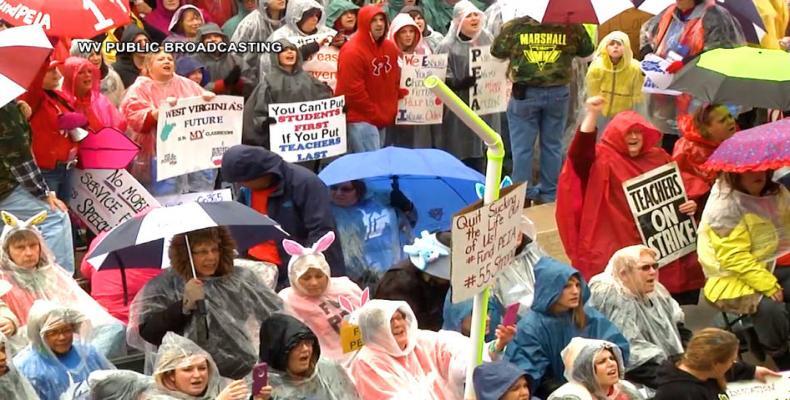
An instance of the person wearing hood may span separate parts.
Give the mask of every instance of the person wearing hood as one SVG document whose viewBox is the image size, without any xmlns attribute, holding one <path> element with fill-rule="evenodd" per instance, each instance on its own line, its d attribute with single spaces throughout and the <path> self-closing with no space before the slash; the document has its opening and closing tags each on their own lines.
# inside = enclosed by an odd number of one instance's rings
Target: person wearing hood
<svg viewBox="0 0 790 400">
<path fill-rule="evenodd" d="M 270 68 L 255 88 L 245 104 L 244 115 L 243 143 L 268 148 L 270 144 L 269 135 L 269 129 L 272 124 L 276 123 L 276 119 L 269 118 L 269 106 L 273 104 L 301 102 L 332 98 L 331 88 L 302 69 L 303 59 L 296 45 L 285 39 L 281 39 L 277 42 L 282 45 L 282 52 L 267 54 L 270 59 Z"/>
<path fill-rule="evenodd" d="M 624 380 L 624 362 L 621 350 L 613 343 L 603 340 L 587 339 L 576 336 L 563 350 L 561 354 L 565 368 L 565 377 L 568 382 L 549 395 L 548 400 L 563 400 L 567 399 L 592 400 L 640 400 L 645 399 L 630 382 Z"/>
<path fill-rule="evenodd" d="M 218 94 L 224 94 L 242 96 L 247 97 L 253 88 L 253 83 L 241 75 L 241 70 L 242 60 L 240 56 L 223 52 L 217 52 L 213 53 L 201 53 L 194 55 L 195 59 L 205 65 L 213 81 L 203 85 L 206 89 Z M 209 23 L 199 27 L 197 41 L 204 43 L 215 43 L 228 42 L 228 37 L 215 23 Z"/>
<path fill-rule="evenodd" d="M 330 268 L 322 252 L 331 245 L 335 238 L 334 233 L 330 231 L 311 247 L 305 248 L 296 242 L 284 239 L 283 246 L 291 257 L 288 264 L 288 278 L 291 286 L 280 291 L 279 296 L 283 300 L 284 310 L 304 323 L 314 332 L 318 333 L 318 339 L 325 358 L 342 362 L 346 357 L 342 350 L 340 334 L 341 323 L 349 311 L 342 308 L 339 298 L 342 296 L 352 304 L 361 304 L 362 292 L 358 286 L 346 277 L 331 278 Z"/>
<path fill-rule="evenodd" d="M 739 349 L 739 340 L 735 334 L 716 328 L 705 328 L 695 333 L 689 342 L 685 353 L 673 360 L 667 360 L 663 365 L 657 376 L 658 388 L 654 400 L 714 400 L 729 399 L 726 391 L 727 383 L 736 381 L 755 380 L 765 382 L 767 377 L 779 377 L 779 374 L 764 367 L 751 365 L 738 361 Z"/>
<path fill-rule="evenodd" d="M 13 355 L 7 336 L 0 332 L 0 398 L 7 399 L 39 400 L 38 395 L 28 380 L 22 375 L 19 372 L 12 361 Z"/>
<path fill-rule="evenodd" d="M 307 326 L 292 316 L 277 312 L 265 321 L 260 330 L 260 345 L 259 360 L 269 365 L 268 384 L 271 390 L 270 396 L 263 396 L 256 394 L 255 400 L 289 400 L 310 399 L 333 400 L 359 400 L 360 397 L 346 370 L 338 363 L 322 355 L 323 346 L 319 346 L 319 340 L 314 332 Z"/>
<path fill-rule="evenodd" d="M 435 52 L 444 38 L 442 34 L 434 30 L 430 27 L 425 19 L 425 15 L 422 7 L 414 5 L 406 5 L 401 9 L 401 13 L 410 15 L 418 27 L 423 40 L 428 46 L 431 52 Z"/>
<path fill-rule="evenodd" d="M 630 346 L 627 340 L 615 325 L 588 303 L 590 292 L 585 281 L 579 272 L 569 265 L 548 257 L 542 257 L 534 269 L 536 280 L 534 300 L 530 312 L 520 319 L 514 340 L 506 349 L 506 359 L 520 367 L 527 373 L 530 384 L 530 390 L 536 397 L 545 398 L 565 382 L 565 369 L 560 353 L 570 343 L 572 338 L 579 336 L 594 339 L 607 340 L 615 344 L 622 350 L 624 357 L 628 359 Z"/>
<path fill-rule="evenodd" d="M 189 339 L 169 331 L 163 338 L 157 352 L 153 371 L 154 387 L 144 393 L 143 398 L 147 400 L 247 400 L 250 396 L 244 380 L 235 380 L 221 390 L 222 376 L 211 354 Z"/>
<path fill-rule="evenodd" d="M 216 176 L 216 170 L 199 171 L 156 182 L 156 128 L 160 109 L 165 101 L 175 106 L 179 98 L 201 96 L 205 102 L 214 98 L 214 93 L 204 90 L 200 85 L 189 79 L 175 74 L 174 58 L 170 53 L 160 52 L 146 54 L 143 62 L 148 75 L 139 77 L 128 90 L 122 101 L 120 108 L 128 123 L 127 135 L 142 148 L 130 165 L 129 172 L 150 192 L 156 196 L 213 190 Z"/>
<path fill-rule="evenodd" d="M 101 93 L 108 98 L 112 105 L 116 107 L 120 104 L 124 91 L 124 87 L 123 82 L 118 74 L 112 67 L 107 64 L 102 56 L 101 52 L 82 52 L 79 46 L 81 42 L 86 47 L 93 43 L 98 43 L 91 40 L 83 39 L 73 39 L 70 54 L 73 56 L 84 58 L 99 69 L 100 73 L 100 89 Z"/>
<path fill-rule="evenodd" d="M 126 131 L 126 122 L 115 105 L 111 103 L 109 99 L 101 93 L 100 88 L 101 75 L 99 69 L 87 59 L 73 56 L 66 59 L 63 68 L 64 77 L 62 85 L 62 92 L 71 98 L 75 109 L 87 117 L 89 127 L 95 133 L 105 127 L 112 127 L 122 132 Z"/>
<path fill-rule="evenodd" d="M 259 0 L 257 9 L 253 11 L 242 20 L 231 37 L 231 42 L 263 42 L 267 40 L 273 32 L 283 26 L 285 19 L 286 0 Z M 243 76 L 253 83 L 259 82 L 260 60 L 260 54 L 249 52 L 236 55 L 242 57 L 242 62 L 241 67 Z"/>
<path fill-rule="evenodd" d="M 397 61 L 399 53 L 397 46 L 385 37 L 388 26 L 386 14 L 380 7 L 369 5 L 361 8 L 358 14 L 357 33 L 341 48 L 338 61 L 336 94 L 345 96 L 347 128 L 349 145 L 349 152 L 361 152 L 379 149 L 382 142 L 383 128 L 393 125 L 397 112 L 397 103 L 401 95 L 399 86 L 401 69 Z"/>
<path fill-rule="evenodd" d="M 183 55 L 177 59 L 175 64 L 176 70 L 176 74 L 189 79 L 201 86 L 205 86 L 209 84 L 212 76 L 207 69 L 206 66 L 191 56 Z"/>
<path fill-rule="evenodd" d="M 241 197 L 245 204 L 279 222 L 282 229 L 291 234 L 291 239 L 303 244 L 314 243 L 331 230 L 337 234 L 335 221 L 330 208 L 330 202 L 327 188 L 317 175 L 303 167 L 286 162 L 277 154 L 258 146 L 238 145 L 233 146 L 224 153 L 222 161 L 222 173 L 224 181 L 232 183 L 240 183 L 246 190 Z M 285 287 L 289 281 L 287 267 L 290 257 L 281 246 L 273 242 L 265 242 L 252 250 L 250 254 L 259 259 L 278 265 L 279 269 L 278 289 Z M 331 276 L 346 276 L 346 270 L 340 243 L 336 241 L 324 253 L 331 270 Z"/>
<path fill-rule="evenodd" d="M 194 5 L 186 4 L 177 9 L 171 19 L 169 26 L 170 35 L 164 40 L 167 42 L 191 42 L 197 40 L 199 28 L 205 24 L 206 20 L 202 11 Z"/>
<path fill-rule="evenodd" d="M 450 30 L 451 23 L 454 18 L 454 7 L 460 0 L 423 0 L 423 8 L 425 12 L 425 18 L 427 23 L 442 35 L 447 35 Z M 471 0 L 472 4 L 479 10 L 485 10 L 487 5 L 485 1 L 479 0 Z M 409 1 L 404 1 L 405 5 Z"/>
<path fill-rule="evenodd" d="M 153 377 L 141 374 L 137 372 L 128 370 L 101 370 L 92 372 L 88 377 L 87 384 L 91 400 L 141 400 L 143 393 L 151 389 L 155 383 Z"/>
<path fill-rule="evenodd" d="M 125 90 L 130 87 L 142 73 L 144 65 L 145 53 L 120 53 L 116 55 L 116 60 L 112 67 L 117 72 L 121 79 Z M 129 43 L 134 43 L 140 47 L 152 42 L 151 36 L 143 30 L 139 28 L 134 24 L 130 24 L 125 27 L 121 37 L 120 42 Z"/>
<path fill-rule="evenodd" d="M 143 20 L 149 27 L 156 31 L 157 35 L 162 37 L 163 39 L 169 35 L 171 30 L 170 25 L 172 19 L 176 11 L 187 2 L 185 0 L 155 0 L 156 2 L 155 6 L 152 12 L 146 15 Z"/>
<path fill-rule="evenodd" d="M 606 99 L 606 106 L 602 112 L 602 116 L 608 120 L 621 111 L 635 110 L 638 104 L 642 102 L 642 87 L 644 83 L 644 76 L 641 70 L 640 63 L 634 59 L 629 37 L 626 33 L 619 31 L 612 31 L 601 40 L 596 53 L 596 57 L 588 69 L 585 82 L 588 97 L 601 96 Z M 603 129 L 604 124 L 599 124 L 599 128 Z"/>
<path fill-rule="evenodd" d="M 91 342 L 102 354 L 111 357 L 124 354 L 124 328 L 122 323 L 113 317 L 92 298 L 84 292 L 72 277 L 57 264 L 49 249 L 34 224 L 45 217 L 44 211 L 27 221 L 20 221 L 14 216 L 2 210 L 2 216 L 5 226 L 0 237 L 0 287 L 1 299 L 6 303 L 18 322 L 17 327 L 21 329 L 31 323 L 29 315 L 35 302 L 39 300 L 47 300 L 85 312 L 93 328 L 94 335 L 90 338 Z M 23 335 L 18 343 L 25 343 Z"/>
<path fill-rule="evenodd" d="M 488 363 L 484 363 L 476 367 L 473 374 L 473 382 L 477 400 L 530 400 L 530 394 L 527 376 L 524 371 L 519 368 L 515 365 L 506 361 L 501 360 Z"/>
<path fill-rule="evenodd" d="M 447 85 L 463 100 L 468 104 L 470 97 L 470 89 L 474 88 L 476 83 L 476 77 L 470 73 L 470 59 L 469 55 L 471 47 L 489 45 L 493 44 L 493 37 L 484 28 L 485 23 L 483 12 L 468 0 L 461 0 L 455 4 L 452 23 L 449 31 L 436 51 L 437 54 L 449 54 L 446 81 Z M 447 151 L 471 167 L 479 171 L 483 170 L 484 159 L 483 142 L 457 115 L 446 108 L 440 133 L 433 139 L 435 147 Z M 501 120 L 499 113 L 480 117 L 493 129 L 499 132 Z"/>
<path fill-rule="evenodd" d="M 326 10 L 327 14 L 326 25 L 335 30 L 340 34 L 344 35 L 347 41 L 350 37 L 357 29 L 358 12 L 360 7 L 349 0 L 331 0 Z"/>
<path fill-rule="evenodd" d="M 241 22 L 247 15 L 258 9 L 259 1 L 266 1 L 264 0 L 236 0 L 236 5 L 237 13 L 223 24 L 222 25 L 222 31 L 227 38 L 233 37 L 234 33 Z"/>
<path fill-rule="evenodd" d="M 615 116 L 602 134 L 600 143 L 596 144 L 597 119 L 607 102 L 599 96 L 586 100 L 587 112 L 570 146 L 567 158 L 559 179 L 557 203 L 557 224 L 562 242 L 571 261 L 587 279 L 603 271 L 605 265 L 617 250 L 635 243 L 641 243 L 642 239 L 632 216 L 622 184 L 626 181 L 671 162 L 671 157 L 657 145 L 662 134 L 643 117 L 633 111 L 624 111 Z M 662 267 L 661 280 L 671 294 L 680 294 L 696 291 L 704 285 L 704 277 L 696 261 L 696 254 L 692 253 Z M 693 199 L 678 205 L 677 212 L 693 216 L 698 208 Z M 695 305 L 699 295 L 690 296 Z"/>
<path fill-rule="evenodd" d="M 219 374 L 232 379 L 240 379 L 250 373 L 255 362 L 254 338 L 260 324 L 274 312 L 282 309 L 282 302 L 272 290 L 267 287 L 252 270 L 234 267 L 233 260 L 237 247 L 227 227 L 212 227 L 173 236 L 169 249 L 170 268 L 148 282 L 134 300 L 130 308 L 130 321 L 127 335 L 129 344 L 145 352 L 149 362 L 151 347 L 161 345 L 168 332 L 174 332 L 195 341 L 216 360 Z"/>
<path fill-rule="evenodd" d="M 92 371 L 116 368 L 90 344 L 86 341 L 90 334 L 88 320 L 82 312 L 70 307 L 43 300 L 37 300 L 31 308 L 28 316 L 27 335 L 31 344 L 14 357 L 14 363 L 22 376 L 28 379 L 41 400 L 58 400 L 73 382 L 84 381 Z"/>
<path fill-rule="evenodd" d="M 224 24 L 237 12 L 238 0 L 189 0 L 190 3 L 200 8 L 206 18 L 206 22 L 215 23 L 219 26 Z M 252 4 L 251 8 L 253 9 L 258 5 L 256 4 Z M 251 1 L 254 3 L 255 0 Z"/>
<path fill-rule="evenodd" d="M 628 340 L 630 345 L 629 367 L 624 372 L 629 380 L 656 389 L 655 375 L 659 365 L 672 356 L 683 353 L 683 342 L 691 337 L 691 332 L 684 327 L 684 315 L 679 305 L 658 280 L 657 251 L 642 245 L 635 245 L 618 250 L 612 257 L 604 272 L 593 277 L 590 282 L 591 298 L 589 303 L 616 325 Z"/>
</svg>

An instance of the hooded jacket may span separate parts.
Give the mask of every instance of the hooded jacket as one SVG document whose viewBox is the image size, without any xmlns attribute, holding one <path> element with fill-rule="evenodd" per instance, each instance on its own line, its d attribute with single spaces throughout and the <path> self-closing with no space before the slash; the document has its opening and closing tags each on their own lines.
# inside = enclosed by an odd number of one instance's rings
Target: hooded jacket
<svg viewBox="0 0 790 400">
<path fill-rule="evenodd" d="M 305 325 L 289 315 L 277 313 L 265 321 L 260 330 L 260 348 L 259 359 L 269 365 L 269 385 L 273 387 L 272 400 L 305 400 L 309 399 L 336 400 L 358 400 L 359 396 L 346 371 L 337 363 L 321 357 L 321 348 L 315 334 Z M 293 378 L 286 372 L 289 352 L 302 340 L 309 340 L 313 342 L 313 349 L 311 362 L 312 370 L 309 377 L 297 380 Z"/>
<path fill-rule="evenodd" d="M 335 34 L 335 30 L 326 25 L 327 15 L 323 5 L 315 0 L 289 0 L 287 3 L 284 21 L 284 25 L 273 32 L 267 41 L 276 41 L 283 38 L 293 40 L 293 38 L 317 35 L 321 37 L 331 36 Z M 316 29 L 315 33 L 304 32 L 298 27 L 298 23 L 303 19 L 305 13 L 313 9 L 318 9 L 321 13 Z"/>
<path fill-rule="evenodd" d="M 242 20 L 231 37 L 231 41 L 236 42 L 262 42 L 266 41 L 272 33 L 284 24 L 285 16 L 285 10 L 282 10 L 282 14 L 280 19 L 273 19 L 269 17 L 267 10 L 270 0 L 259 0 L 257 9 L 253 11 Z M 242 75 L 251 82 L 258 82 L 260 66 L 259 64 L 260 54 L 249 52 L 248 53 L 236 54 L 242 58 Z"/>
<path fill-rule="evenodd" d="M 90 128 L 96 132 L 105 127 L 112 127 L 122 132 L 126 130 L 126 121 L 120 113 L 115 105 L 112 104 L 108 98 L 101 93 L 100 88 L 101 81 L 99 69 L 97 68 L 85 58 L 77 57 L 69 57 L 65 62 L 63 73 L 64 77 L 62 85 L 63 93 L 69 96 L 74 105 L 75 109 L 85 115 L 88 119 Z M 93 79 L 91 88 L 86 96 L 80 97 L 77 96 L 76 89 L 78 75 L 85 70 L 90 71 Z"/>
<path fill-rule="evenodd" d="M 586 79 L 587 97 L 602 96 L 607 100 L 602 114 L 607 117 L 611 117 L 622 111 L 632 109 L 642 101 L 642 87 L 644 83 L 644 76 L 641 71 L 639 62 L 633 58 L 633 53 L 628 35 L 618 30 L 610 33 L 601 40 L 596 53 L 596 57 L 587 71 Z M 608 53 L 607 46 L 611 41 L 618 41 L 622 44 L 623 54 L 620 61 L 614 66 Z"/>
<path fill-rule="evenodd" d="M 329 4 L 326 9 L 327 16 L 326 21 L 326 26 L 339 31 L 343 30 L 339 23 L 340 17 L 347 12 L 351 11 L 357 14 L 360 7 L 350 0 L 332 0 Z M 343 33 L 350 36 L 353 32 L 343 31 Z"/>
<path fill-rule="evenodd" d="M 729 399 L 725 391 L 721 389 L 715 379 L 710 379 L 706 381 L 702 381 L 690 374 L 678 368 L 673 360 L 667 360 L 658 371 L 657 381 L 658 383 L 658 389 L 653 400 L 716 400 Z M 727 381 L 749 380 L 754 379 L 755 367 L 740 362 L 736 362 L 726 375 Z"/>
<path fill-rule="evenodd" d="M 202 76 L 199 85 L 206 86 L 209 82 L 212 76 L 204 64 L 191 56 L 183 55 L 176 60 L 175 65 L 175 70 L 176 74 L 189 79 L 189 75 L 198 70 L 200 70 Z"/>
<path fill-rule="evenodd" d="M 424 9 L 420 6 L 416 5 L 414 6 L 405 6 L 401 9 L 401 13 L 409 14 L 414 19 L 415 14 L 419 14 L 425 21 L 425 29 L 421 32 L 422 38 L 432 51 L 435 52 L 442 41 L 444 37 L 440 32 L 433 30 L 426 19 Z"/>
<path fill-rule="evenodd" d="M 252 91 L 253 85 L 246 77 L 240 77 L 235 86 L 226 86 L 224 80 L 233 69 L 237 67 L 241 68 L 243 61 L 241 56 L 235 54 L 221 53 L 199 53 L 194 55 L 195 59 L 202 63 L 208 71 L 212 81 L 203 86 L 208 90 L 218 94 L 244 95 Z M 215 23 L 208 23 L 198 28 L 198 34 L 197 41 L 202 42 L 207 35 L 212 34 L 217 34 L 223 36 L 223 41 L 228 42 L 228 37 Z"/>
<path fill-rule="evenodd" d="M 423 6 L 425 14 L 426 23 L 433 27 L 437 31 L 443 35 L 447 35 L 453 16 L 453 5 L 449 4 L 446 0 L 423 0 Z M 479 0 L 471 0 L 475 7 L 481 10 L 485 10 L 487 5 L 485 1 Z"/>
<path fill-rule="evenodd" d="M 586 279 L 602 271 L 615 251 L 632 244 L 641 243 L 642 239 L 634 222 L 622 185 L 626 181 L 670 162 L 670 156 L 657 145 L 662 134 L 643 117 L 633 111 L 625 111 L 616 115 L 606 128 L 599 143 L 595 145 L 595 134 L 578 132 L 570 146 L 567 160 L 563 166 L 558 180 L 557 203 L 557 223 L 561 239 L 569 257 Z M 694 253 L 661 267 L 660 280 L 672 294 L 700 288 L 705 282 Z M 641 129 L 643 136 L 643 145 L 637 157 L 629 157 L 625 137 L 631 129 Z"/>
<path fill-rule="evenodd" d="M 223 156 L 222 165 L 223 179 L 228 182 L 241 182 L 261 177 L 267 174 L 272 174 L 277 178 L 276 189 L 269 195 L 268 208 L 265 212 L 269 217 L 280 223 L 281 227 L 291 235 L 291 239 L 305 246 L 316 242 L 329 231 L 337 232 L 334 218 L 331 212 L 328 188 L 314 173 L 303 167 L 287 163 L 278 155 L 263 148 L 245 145 L 232 146 Z M 345 276 L 345 267 L 340 242 L 336 241 L 324 253 L 333 276 Z M 278 243 L 278 249 L 283 265 L 279 266 L 280 288 L 287 283 L 287 273 L 286 266 L 290 257 Z M 251 204 L 247 195 L 247 204 Z"/>
<path fill-rule="evenodd" d="M 347 123 L 366 122 L 382 128 L 393 124 L 397 113 L 401 69 L 397 62 L 399 53 L 397 46 L 391 41 L 383 37 L 378 42 L 373 39 L 370 29 L 371 22 L 376 15 L 387 15 L 382 9 L 376 6 L 365 6 L 358 13 L 357 31 L 340 50 L 335 95 L 344 95 L 347 108 Z"/>
<path fill-rule="evenodd" d="M 473 383 L 477 400 L 500 400 L 513 384 L 517 382 L 519 378 L 526 377 L 525 372 L 510 362 L 504 361 L 497 361 L 489 363 L 484 363 L 475 368 L 473 375 Z"/>
<path fill-rule="evenodd" d="M 169 26 L 169 31 L 172 33 L 164 40 L 167 42 L 178 42 L 193 41 L 195 38 L 186 37 L 180 25 L 186 11 L 192 10 L 198 13 L 203 24 L 208 23 L 202 9 L 190 4 L 184 4 L 176 10 L 171 19 Z"/>
<path fill-rule="evenodd" d="M 235 0 L 237 11 L 235 15 L 228 19 L 222 26 L 222 30 L 226 37 L 229 38 L 233 36 L 237 28 L 243 19 L 252 12 L 245 9 L 244 4 L 244 0 Z"/>
<path fill-rule="evenodd" d="M 432 52 L 430 48 L 423 39 L 419 28 L 413 18 L 409 14 L 401 13 L 395 16 L 387 33 L 387 39 L 395 43 L 403 54 L 415 54 L 422 55 L 431 54 Z M 408 48 L 400 49 L 396 36 L 400 30 L 408 26 L 413 27 L 416 32 L 416 36 L 412 45 Z"/>
<path fill-rule="evenodd" d="M 101 57 L 101 65 L 100 69 L 101 75 L 100 90 L 102 94 L 106 96 L 115 107 L 119 106 L 124 90 L 124 84 L 117 72 L 107 64 L 104 57 Z M 73 39 L 70 55 L 88 59 L 92 53 L 86 53 L 80 52 L 79 45 L 80 42 L 86 42 L 90 43 L 95 41 L 84 39 Z"/>
<path fill-rule="evenodd" d="M 132 53 L 119 53 L 116 57 L 116 61 L 113 65 L 113 69 L 118 73 L 124 85 L 124 89 L 130 87 L 135 81 L 141 72 L 134 64 Z M 135 37 L 142 34 L 151 42 L 151 36 L 143 30 L 133 24 L 125 27 L 119 42 L 132 43 Z"/>
<path fill-rule="evenodd" d="M 718 175 L 718 171 L 710 171 L 701 167 L 718 147 L 719 143 L 706 139 L 701 134 L 692 115 L 686 114 L 678 118 L 678 127 L 682 137 L 675 143 L 672 158 L 676 162 L 686 184 L 686 191 L 689 198 L 696 201 L 706 198 L 710 191 Z"/>
<path fill-rule="evenodd" d="M 19 372 L 12 361 L 14 355 L 7 337 L 0 331 L 0 346 L 5 354 L 5 365 L 7 369 L 3 375 L 0 375 L 0 398 L 7 399 L 39 400 L 38 395 L 28 380 L 23 376 Z"/>
<path fill-rule="evenodd" d="M 519 321 L 514 339 L 506 348 L 506 356 L 508 360 L 523 369 L 529 377 L 531 393 L 535 393 L 537 388 L 543 384 L 550 386 L 565 382 L 565 367 L 560 353 L 571 341 L 572 337 L 581 337 L 606 340 L 615 344 L 622 350 L 624 357 L 628 357 L 630 348 L 627 340 L 613 324 L 594 308 L 586 304 L 590 296 L 590 292 L 585 281 L 574 267 L 548 257 L 542 257 L 534 269 L 536 280 L 534 301 L 530 312 Z M 566 284 L 573 275 L 580 280 L 581 290 L 580 303 L 584 305 L 587 323 L 583 329 L 579 329 L 574 323 L 570 312 L 555 314 L 550 311 L 553 304 L 559 299 Z"/>
</svg>

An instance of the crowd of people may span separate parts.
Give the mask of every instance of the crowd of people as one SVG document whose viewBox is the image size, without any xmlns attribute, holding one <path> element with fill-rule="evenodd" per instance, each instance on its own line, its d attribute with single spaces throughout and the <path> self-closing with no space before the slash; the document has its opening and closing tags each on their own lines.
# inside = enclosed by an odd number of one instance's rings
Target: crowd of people
<svg viewBox="0 0 790 400">
<path fill-rule="evenodd" d="M 387 146 L 443 149 L 472 170 L 486 170 L 485 145 L 462 118 L 445 107 L 440 125 L 395 125 L 398 101 L 409 94 L 401 85 L 402 58 L 408 55 L 447 54 L 446 85 L 465 102 L 479 79 L 470 69 L 470 48 L 489 45 L 492 57 L 507 61 L 512 93 L 506 112 L 483 115 L 482 120 L 505 138 L 508 161 L 505 168 L 515 183 L 528 183 L 525 208 L 555 202 L 557 227 L 568 262 L 545 253 L 530 219 L 520 216 L 515 258 L 493 281 L 484 332 L 483 363 L 471 371 L 476 399 L 725 400 L 728 381 L 774 379 L 790 368 L 790 164 L 715 172 L 702 164 L 736 132 L 771 122 L 765 110 L 704 103 L 689 94 L 644 93 L 645 77 L 638 62 L 649 54 L 683 65 L 708 50 L 749 45 L 790 51 L 790 4 L 782 0 L 753 0 L 769 29 L 760 43 L 748 43 L 740 21 L 714 0 L 677 0 L 630 35 L 617 29 L 600 37 L 594 25 L 542 23 L 524 15 L 503 22 L 503 4 L 494 0 L 341 0 L 132 0 L 131 22 L 92 38 L 50 38 L 55 49 L 24 94 L 0 108 L 0 212 L 0 399 L 214 399 L 218 400 L 317 399 L 463 399 L 471 364 L 472 300 L 453 304 L 451 283 L 452 235 L 448 229 L 418 232 L 418 204 L 403 192 L 396 176 L 383 188 L 361 178 L 327 186 L 318 175 L 333 159 L 288 163 L 270 144 L 270 105 L 343 97 L 349 153 L 373 152 Z M 236 200 L 275 221 L 288 236 L 241 248 L 229 227 L 217 226 L 179 233 L 166 240 L 167 264 L 126 269 L 99 269 L 79 256 L 100 246 L 108 232 L 93 234 L 68 208 L 81 138 L 109 127 L 126 134 L 141 149 L 125 169 L 155 198 L 229 188 Z M 225 150 L 220 167 L 157 181 L 157 125 L 163 107 L 194 96 L 210 103 L 219 94 L 244 98 L 242 143 Z M 675 161 L 688 199 L 671 206 L 698 224 L 696 251 L 659 266 L 660 252 L 644 245 L 622 186 L 626 181 Z M 727 326 L 689 330 L 682 306 L 700 303 L 750 321 L 759 345 L 777 368 L 751 365 L 742 360 L 742 339 Z M 274 53 L 194 53 L 85 51 L 84 43 L 245 42 L 276 42 L 282 50 Z M 328 46 L 337 51 L 335 87 L 304 70 L 305 63 Z M 145 358 L 141 370 L 115 369 L 125 357 Z M 550 44 L 552 54 L 533 55 Z M 516 321 L 506 316 L 516 306 Z"/>
</svg>

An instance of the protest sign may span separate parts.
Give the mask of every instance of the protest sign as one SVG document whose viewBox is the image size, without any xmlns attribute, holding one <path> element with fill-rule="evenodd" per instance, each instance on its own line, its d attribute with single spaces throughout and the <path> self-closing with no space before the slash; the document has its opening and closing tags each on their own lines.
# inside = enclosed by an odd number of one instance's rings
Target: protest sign
<svg viewBox="0 0 790 400">
<path fill-rule="evenodd" d="M 97 234 L 109 230 L 137 214 L 151 207 L 158 207 L 159 203 L 147 190 L 126 171 L 121 169 L 117 170 L 91 169 L 86 170 L 76 169 L 71 173 L 72 194 L 68 202 L 71 209 L 87 226 L 91 231 Z"/>
<path fill-rule="evenodd" d="M 756 380 L 745 381 L 728 383 L 726 390 L 730 400 L 752 400 L 756 399 L 767 400 L 790 400 L 790 371 L 779 372 L 783 377 L 768 377 L 764 383 Z"/>
<path fill-rule="evenodd" d="M 225 189 L 196 193 L 189 193 L 156 197 L 157 199 L 163 207 L 169 207 L 191 202 L 205 203 L 212 202 L 231 201 L 233 200 L 231 190 L 227 188 Z"/>
<path fill-rule="evenodd" d="M 671 61 L 662 58 L 653 54 L 647 54 L 640 64 L 641 69 L 645 76 L 645 82 L 643 86 L 643 93 L 663 94 L 677 96 L 683 93 L 667 89 L 671 84 L 675 76 L 665 70 L 671 65 Z"/>
<path fill-rule="evenodd" d="M 300 162 L 321 159 L 343 154 L 347 151 L 346 128 L 345 115 L 342 110 L 345 102 L 343 96 L 305 102 L 270 104 L 269 109 L 269 118 L 275 119 L 276 123 L 270 125 L 270 150 L 282 156 L 284 160 L 291 162 Z"/>
<path fill-rule="evenodd" d="M 481 46 L 477 47 L 470 47 L 469 52 L 469 74 L 477 78 L 475 85 L 469 89 L 469 107 L 479 115 L 484 115 L 505 112 L 511 95 L 512 84 L 507 75 L 509 61 L 495 58 L 490 53 L 490 46 Z"/>
<path fill-rule="evenodd" d="M 329 29 L 326 33 L 318 33 L 313 35 L 305 36 L 293 36 L 285 38 L 290 42 L 296 46 L 301 47 L 306 44 L 314 42 L 320 44 L 323 42 L 330 43 L 337 33 L 334 29 Z"/>
<path fill-rule="evenodd" d="M 456 214 L 452 222 L 452 249 L 451 272 L 452 302 L 457 303 L 472 297 L 494 282 L 499 272 L 510 264 L 514 258 L 519 235 L 519 228 L 526 192 L 526 184 L 503 188 L 501 198 L 486 206 L 480 201 Z"/>
<path fill-rule="evenodd" d="M 361 332 L 359 326 L 350 324 L 348 321 L 342 320 L 340 328 L 340 337 L 342 349 L 344 354 L 359 350 L 363 347 L 364 343 L 361 336 Z"/>
<path fill-rule="evenodd" d="M 322 46 L 319 51 L 306 60 L 303 64 L 302 69 L 320 81 L 327 83 L 334 93 L 336 87 L 337 71 L 337 65 L 339 54 L 339 50 L 332 46 Z"/>
<path fill-rule="evenodd" d="M 628 203 L 644 244 L 656 250 L 659 254 L 658 263 L 662 266 L 696 250 L 696 224 L 693 217 L 679 212 L 678 207 L 687 201 L 686 192 L 676 163 L 672 162 L 624 182 L 623 185 Z"/>
<path fill-rule="evenodd" d="M 403 65 L 402 67 L 400 87 L 408 90 L 408 95 L 398 101 L 398 112 L 396 118 L 396 125 L 412 125 L 441 124 L 443 115 L 443 105 L 440 99 L 429 89 L 424 86 L 424 79 L 432 75 L 437 76 L 443 82 L 446 74 L 448 54 L 428 55 L 405 54 L 402 58 Z"/>
<path fill-rule="evenodd" d="M 220 167 L 223 154 L 230 147 L 241 143 L 244 98 L 237 96 L 217 96 L 208 102 L 199 97 L 180 99 L 175 106 L 166 105 L 160 110 L 156 136 L 157 168 L 157 181 L 193 172 Z"/>
</svg>

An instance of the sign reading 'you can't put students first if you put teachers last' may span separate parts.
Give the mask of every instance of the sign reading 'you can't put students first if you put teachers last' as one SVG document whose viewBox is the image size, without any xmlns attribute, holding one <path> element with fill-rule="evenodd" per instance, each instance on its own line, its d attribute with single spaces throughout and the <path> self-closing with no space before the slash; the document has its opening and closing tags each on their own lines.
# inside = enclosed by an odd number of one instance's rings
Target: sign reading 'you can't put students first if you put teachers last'
<svg viewBox="0 0 790 400">
<path fill-rule="evenodd" d="M 693 217 L 682 213 L 678 210 L 679 206 L 687 201 L 686 192 L 676 163 L 672 162 L 624 182 L 623 186 L 629 206 L 633 215 L 644 244 L 658 252 L 659 256 L 658 263 L 662 266 L 696 250 L 696 224 Z"/>
<path fill-rule="evenodd" d="M 451 271 L 452 302 L 457 303 L 472 297 L 494 283 L 497 275 L 513 261 L 518 243 L 520 225 L 526 193 L 526 184 L 504 188 L 499 199 L 485 206 L 481 200 L 456 214 L 452 221 L 452 248 Z"/>
<path fill-rule="evenodd" d="M 270 126 L 270 149 L 281 156 L 286 162 L 302 162 L 322 159 L 343 154 L 347 152 L 346 125 L 345 115 L 343 109 L 345 103 L 344 96 L 305 102 L 269 104 L 269 118 L 276 120 Z"/>
</svg>

